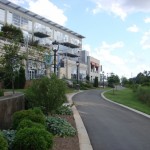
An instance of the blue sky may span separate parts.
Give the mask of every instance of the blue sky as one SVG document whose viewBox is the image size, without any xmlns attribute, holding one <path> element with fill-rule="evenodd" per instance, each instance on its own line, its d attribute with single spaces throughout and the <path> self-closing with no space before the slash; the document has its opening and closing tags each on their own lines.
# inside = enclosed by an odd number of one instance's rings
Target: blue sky
<svg viewBox="0 0 150 150">
<path fill-rule="evenodd" d="M 83 41 L 83 49 L 88 50 L 93 57 L 99 59 L 105 73 L 110 73 L 112 72 L 120 76 L 125 76 L 128 78 L 136 76 L 139 72 L 143 72 L 145 70 L 150 71 L 150 0 L 9 0 L 15 3 L 32 11 L 68 28 L 86 37 Z"/>
</svg>

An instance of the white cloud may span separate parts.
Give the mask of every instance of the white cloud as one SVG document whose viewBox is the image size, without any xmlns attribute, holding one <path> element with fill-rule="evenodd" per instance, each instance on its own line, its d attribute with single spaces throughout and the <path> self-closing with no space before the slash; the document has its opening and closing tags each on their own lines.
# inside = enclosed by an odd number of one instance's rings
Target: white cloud
<svg viewBox="0 0 150 150">
<path fill-rule="evenodd" d="M 99 13 L 102 8 L 102 5 L 98 2 L 95 8 L 92 10 L 93 14 L 95 14 Z"/>
<path fill-rule="evenodd" d="M 57 23 L 61 25 L 65 25 L 66 21 L 67 21 L 67 17 L 64 15 L 64 11 L 63 10 L 59 8 L 50 1 L 48 0 L 23 0 L 25 1 L 19 0 L 10 0 L 10 1 L 15 3 L 19 5 L 25 4 L 29 6 L 28 7 L 27 9 L 29 9 L 31 11 L 40 15 Z"/>
<path fill-rule="evenodd" d="M 150 17 L 149 19 L 148 17 L 144 19 L 145 24 L 146 23 L 150 23 Z"/>
<path fill-rule="evenodd" d="M 137 24 L 136 26 L 135 24 L 127 28 L 127 31 L 134 32 L 139 32 L 139 27 L 138 29 Z"/>
<path fill-rule="evenodd" d="M 143 34 L 145 35 L 143 35 L 141 40 L 140 43 L 143 49 L 150 49 L 150 31 L 148 31 Z"/>
<path fill-rule="evenodd" d="M 123 20 L 125 20 L 125 18 L 126 18 L 128 14 L 136 12 L 150 12 L 150 1 L 148 0 L 119 0 L 115 1 L 117 0 L 92 0 L 96 5 L 96 6 L 93 10 L 92 12 L 95 14 L 100 12 L 101 11 L 106 11 L 106 12 L 114 14 L 114 15 L 119 17 Z"/>
<path fill-rule="evenodd" d="M 138 54 L 131 50 L 125 51 L 124 43 L 121 41 L 116 42 L 111 44 L 106 42 L 107 41 L 103 41 L 100 45 L 100 46 L 94 49 L 88 44 L 83 45 L 84 49 L 84 50 L 88 50 L 90 52 L 90 56 L 100 60 L 100 65 L 104 66 L 103 67 L 103 72 L 104 70 L 105 74 L 110 73 L 112 72 L 116 74 L 120 77 L 124 76 L 128 78 L 131 78 L 131 73 L 133 78 L 135 76 L 140 72 L 141 72 L 145 70 L 150 70 L 150 69 L 149 65 L 144 64 L 144 60 L 141 59 L 142 56 Z M 119 50 L 122 51 L 122 54 L 117 54 L 116 55 L 115 50 Z M 126 57 L 123 56 L 126 55 Z"/>
<path fill-rule="evenodd" d="M 91 46 L 89 44 L 85 44 L 82 46 L 83 50 L 87 50 L 90 54 L 91 52 Z"/>
<path fill-rule="evenodd" d="M 118 15 L 122 20 L 126 20 L 125 19 L 127 15 L 127 13 L 123 10 L 124 9 L 119 6 L 121 5 L 117 3 L 113 3 L 115 4 L 112 4 L 111 10 L 113 14 L 114 13 L 117 17 Z"/>
</svg>

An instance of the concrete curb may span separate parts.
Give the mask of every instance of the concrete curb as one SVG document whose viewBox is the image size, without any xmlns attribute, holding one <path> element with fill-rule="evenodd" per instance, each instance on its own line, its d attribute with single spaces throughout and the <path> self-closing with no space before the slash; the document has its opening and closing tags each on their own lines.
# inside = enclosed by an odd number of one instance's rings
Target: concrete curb
<svg viewBox="0 0 150 150">
<path fill-rule="evenodd" d="M 77 110 L 75 106 L 72 107 L 74 118 L 75 120 L 78 133 L 79 143 L 80 150 L 93 150 L 89 137 L 83 122 L 80 116 L 78 111 Z M 72 97 L 78 93 L 70 93 L 72 94 L 67 94 L 67 98 L 70 104 L 74 103 L 72 101 Z"/>
<path fill-rule="evenodd" d="M 150 115 L 144 113 L 129 107 L 122 104 L 120 104 L 111 100 L 106 98 L 104 95 L 104 93 L 110 91 L 110 90 L 106 91 L 105 91 L 101 93 L 102 98 L 112 103 L 120 106 L 132 111 L 139 114 L 144 116 L 150 119 Z"/>
</svg>

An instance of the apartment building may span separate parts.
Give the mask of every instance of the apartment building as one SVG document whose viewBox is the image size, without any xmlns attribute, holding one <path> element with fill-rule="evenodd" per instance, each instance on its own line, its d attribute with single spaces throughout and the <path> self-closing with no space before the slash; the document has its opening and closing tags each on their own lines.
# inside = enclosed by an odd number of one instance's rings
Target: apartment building
<svg viewBox="0 0 150 150">
<path fill-rule="evenodd" d="M 87 74 L 89 75 L 91 83 L 92 82 L 93 82 L 96 76 L 97 78 L 98 76 L 98 81 L 100 81 L 100 70 L 101 72 L 100 68 L 101 69 L 100 65 L 100 61 L 97 59 L 93 57 L 89 56 L 87 56 L 87 58 L 88 66 L 87 64 L 88 69 L 86 70 L 88 70 Z"/>
<path fill-rule="evenodd" d="M 41 16 L 26 9 L 6 0 L 0 0 L 0 29 L 5 24 L 11 24 L 15 26 L 20 28 L 23 32 L 24 36 L 24 43 L 21 48 L 21 52 L 28 54 L 28 60 L 24 62 L 26 67 L 26 79 L 28 80 L 36 78 L 45 75 L 49 76 L 53 72 L 54 68 L 54 53 L 52 49 L 52 42 L 56 40 L 59 44 L 59 49 L 57 52 L 57 73 L 60 78 L 65 77 L 69 79 L 74 78 L 77 74 L 76 63 L 79 59 L 79 51 L 82 51 L 82 42 L 83 36 L 71 30 L 52 21 Z M 80 62 L 80 73 L 81 78 L 85 78 L 87 71 L 87 64 Z M 38 51 L 37 48 L 30 46 L 31 42 L 37 43 L 43 47 L 44 47 L 44 51 Z M 0 39 L 0 48 L 9 41 Z"/>
</svg>

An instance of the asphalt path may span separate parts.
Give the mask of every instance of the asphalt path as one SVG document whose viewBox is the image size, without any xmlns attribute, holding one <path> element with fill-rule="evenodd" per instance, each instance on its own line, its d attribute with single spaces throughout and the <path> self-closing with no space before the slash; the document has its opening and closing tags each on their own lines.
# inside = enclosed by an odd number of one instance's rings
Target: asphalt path
<svg viewBox="0 0 150 150">
<path fill-rule="evenodd" d="M 77 106 L 77 108 L 83 121 L 89 136 L 92 145 L 94 150 L 150 150 L 150 119 L 129 110 L 120 106 L 114 104 L 103 99 L 100 95 L 102 91 L 98 90 L 90 90 L 83 92 L 79 93 L 73 97 L 73 100 Z"/>
</svg>

